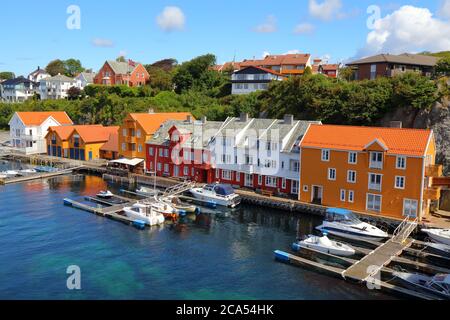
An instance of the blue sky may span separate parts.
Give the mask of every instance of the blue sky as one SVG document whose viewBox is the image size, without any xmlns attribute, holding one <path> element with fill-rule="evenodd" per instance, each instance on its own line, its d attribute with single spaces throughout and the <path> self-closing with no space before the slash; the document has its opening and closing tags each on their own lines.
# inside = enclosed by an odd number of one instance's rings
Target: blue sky
<svg viewBox="0 0 450 320">
<path fill-rule="evenodd" d="M 276 1 L 198 0 L 185 1 L 133 0 L 123 1 L 89 0 L 43 0 L 39 1 L 23 0 L 19 2 L 3 1 L 0 6 L 0 26 L 2 30 L 2 41 L 0 45 L 0 70 L 14 71 L 16 75 L 27 74 L 39 65 L 45 67 L 49 61 L 56 58 L 65 59 L 73 57 L 81 60 L 84 66 L 98 70 L 106 59 L 113 59 L 123 52 L 129 58 L 145 63 L 150 63 L 160 59 L 172 57 L 181 62 L 204 53 L 215 53 L 219 63 L 232 60 L 235 54 L 237 60 L 254 57 L 259 58 L 265 53 L 278 54 L 289 52 L 307 52 L 316 57 L 329 57 L 330 62 L 340 62 L 356 57 L 381 52 L 399 53 L 405 51 L 417 52 L 427 49 L 434 51 L 450 49 L 450 0 L 419 1 L 383 0 L 360 1 L 338 0 L 280 0 Z M 81 29 L 69 30 L 65 25 L 70 15 L 66 12 L 69 5 L 77 5 L 81 11 Z M 376 5 L 380 10 L 380 23 L 371 29 L 366 25 L 369 15 L 366 11 L 370 5 Z"/>
</svg>

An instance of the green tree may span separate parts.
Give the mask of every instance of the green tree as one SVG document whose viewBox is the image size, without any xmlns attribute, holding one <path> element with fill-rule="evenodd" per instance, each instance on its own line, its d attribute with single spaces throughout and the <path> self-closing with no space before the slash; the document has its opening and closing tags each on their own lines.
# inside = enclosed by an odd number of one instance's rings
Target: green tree
<svg viewBox="0 0 450 320">
<path fill-rule="evenodd" d="M 53 76 L 60 74 L 65 74 L 66 72 L 65 64 L 64 61 L 57 59 L 52 61 L 47 65 L 46 69 L 47 73 Z"/>
<path fill-rule="evenodd" d="M 353 69 L 349 67 L 344 67 L 339 69 L 338 74 L 339 79 L 345 80 L 348 81 L 354 80 L 355 73 Z"/>
<path fill-rule="evenodd" d="M 13 72 L 9 72 L 5 71 L 4 72 L 0 72 L 0 79 L 5 80 L 7 80 L 15 78 L 15 74 Z"/>
<path fill-rule="evenodd" d="M 76 87 L 70 87 L 67 91 L 68 99 L 71 100 L 79 99 L 81 96 L 82 92 L 80 88 Z"/>
<path fill-rule="evenodd" d="M 150 78 L 149 83 L 151 87 L 160 91 L 172 91 L 173 89 L 173 73 L 171 72 L 158 67 L 151 66 L 147 66 L 146 68 L 150 75 Z"/>
<path fill-rule="evenodd" d="M 308 76 L 311 75 L 312 75 L 312 68 L 309 66 L 305 68 L 304 75 Z"/>
<path fill-rule="evenodd" d="M 450 76 L 450 55 L 449 57 L 445 57 L 439 60 L 435 68 L 437 74 L 443 76 Z"/>
<path fill-rule="evenodd" d="M 120 57 L 116 58 L 116 61 L 119 62 L 126 62 L 126 58 L 123 56 L 118 56 Z"/>
<path fill-rule="evenodd" d="M 74 77 L 85 70 L 82 65 L 80 61 L 80 60 L 73 59 L 69 59 L 64 61 L 64 66 L 65 70 L 64 74 L 69 77 Z"/>
<path fill-rule="evenodd" d="M 210 89 L 210 85 L 214 83 L 213 77 L 211 72 L 216 72 L 211 70 L 211 68 L 216 62 L 216 57 L 212 54 L 207 54 L 195 58 L 189 61 L 185 62 L 180 66 L 176 70 L 174 75 L 173 80 L 175 87 L 176 92 L 179 93 L 192 89 L 194 87 L 204 89 Z"/>
</svg>

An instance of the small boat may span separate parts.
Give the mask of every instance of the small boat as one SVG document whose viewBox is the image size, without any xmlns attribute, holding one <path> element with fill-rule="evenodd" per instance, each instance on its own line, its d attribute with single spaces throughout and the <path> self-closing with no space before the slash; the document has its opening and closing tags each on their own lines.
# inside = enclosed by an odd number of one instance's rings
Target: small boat
<svg viewBox="0 0 450 320">
<path fill-rule="evenodd" d="M 101 191 L 96 195 L 98 198 L 109 199 L 113 197 L 114 195 L 113 193 L 108 190 L 106 191 Z"/>
<path fill-rule="evenodd" d="M 447 245 L 450 245 L 450 229 L 421 229 L 421 231 L 427 234 L 430 238 L 436 242 Z"/>
<path fill-rule="evenodd" d="M 57 168 L 46 166 L 39 166 L 35 168 L 36 171 L 42 173 L 50 173 L 57 172 L 58 170 Z"/>
<path fill-rule="evenodd" d="M 148 187 L 141 186 L 139 189 L 136 189 L 136 194 L 141 195 L 139 196 L 150 197 L 155 196 L 158 192 L 158 191 L 152 188 L 148 188 Z"/>
<path fill-rule="evenodd" d="M 443 244 L 428 242 L 425 245 L 427 251 L 435 252 L 436 253 L 445 256 L 450 257 L 450 246 Z"/>
<path fill-rule="evenodd" d="M 8 170 L 0 173 L 1 175 L 7 177 L 5 178 L 10 178 L 22 176 L 19 171 L 12 170 Z"/>
<path fill-rule="evenodd" d="M 170 197 L 166 198 L 161 198 L 162 201 L 169 204 L 173 207 L 180 213 L 187 213 L 185 214 L 194 213 L 199 213 L 199 211 L 200 211 L 198 207 L 194 205 L 184 203 L 177 197 Z"/>
<path fill-rule="evenodd" d="M 322 224 L 316 228 L 316 229 L 333 235 L 356 240 L 363 240 L 380 241 L 389 237 L 388 233 L 370 224 L 363 222 L 352 212 L 344 209 L 336 208 L 331 208 L 326 211 L 326 217 Z"/>
<path fill-rule="evenodd" d="M 24 176 L 29 176 L 37 173 L 38 172 L 34 169 L 23 169 L 25 170 L 21 170 L 18 172 Z"/>
<path fill-rule="evenodd" d="M 432 277 L 421 274 L 402 272 L 398 272 L 396 271 L 392 273 L 405 284 L 412 289 L 418 291 L 434 294 L 442 298 L 450 299 L 450 274 L 438 274 Z"/>
<path fill-rule="evenodd" d="M 241 200 L 240 196 L 235 193 L 233 188 L 229 185 L 223 184 L 209 184 L 199 188 L 193 188 L 189 190 L 192 195 L 197 199 L 204 201 L 212 201 L 218 205 L 233 208 L 237 207 L 240 204 Z"/>
<path fill-rule="evenodd" d="M 154 210 L 164 215 L 165 216 L 170 216 L 176 213 L 176 211 L 173 206 L 165 202 L 160 199 L 155 197 L 155 198 L 151 200 L 147 200 L 144 202 L 146 205 L 150 205 Z"/>
<path fill-rule="evenodd" d="M 338 256 L 352 256 L 355 254 L 355 250 L 351 247 L 345 244 L 338 242 L 330 240 L 325 233 L 322 237 L 318 236 L 310 235 L 305 239 L 293 244 L 293 250 L 298 251 L 302 249 L 300 248 L 311 249 L 321 252 Z"/>
<path fill-rule="evenodd" d="M 138 203 L 130 207 L 125 207 L 124 212 L 126 216 L 132 219 L 135 219 L 135 224 L 142 225 L 142 224 L 137 222 L 145 222 L 145 224 L 152 226 L 159 225 L 163 224 L 165 220 L 164 216 L 159 212 L 154 209 L 152 205 L 146 204 Z"/>
</svg>

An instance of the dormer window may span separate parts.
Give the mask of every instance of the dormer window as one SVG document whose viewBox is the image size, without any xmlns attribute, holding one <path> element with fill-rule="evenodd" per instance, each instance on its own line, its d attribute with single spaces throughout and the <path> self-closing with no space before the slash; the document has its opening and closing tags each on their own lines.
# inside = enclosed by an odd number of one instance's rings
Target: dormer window
<svg viewBox="0 0 450 320">
<path fill-rule="evenodd" d="M 381 152 L 370 152 L 370 168 L 373 169 L 383 169 L 383 153 Z"/>
<path fill-rule="evenodd" d="M 330 161 L 330 150 L 326 149 L 323 149 L 322 151 L 322 155 L 321 157 L 322 161 L 326 161 L 326 162 Z"/>
<path fill-rule="evenodd" d="M 174 142 L 178 142 L 180 140 L 179 135 L 178 133 L 174 133 L 172 136 L 172 141 Z"/>
</svg>

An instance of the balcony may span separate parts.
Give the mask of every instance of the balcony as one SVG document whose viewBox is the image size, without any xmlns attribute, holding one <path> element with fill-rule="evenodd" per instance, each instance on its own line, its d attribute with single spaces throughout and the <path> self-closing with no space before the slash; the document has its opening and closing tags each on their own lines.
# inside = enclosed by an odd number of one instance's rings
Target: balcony
<svg viewBox="0 0 450 320">
<path fill-rule="evenodd" d="M 425 168 L 425 176 L 428 177 L 435 177 L 437 178 L 442 176 L 443 174 L 443 166 L 441 165 L 430 165 Z"/>
<path fill-rule="evenodd" d="M 239 165 L 239 171 L 249 174 L 253 174 L 254 172 L 254 165 L 248 164 L 241 164 L 243 165 Z"/>
<path fill-rule="evenodd" d="M 383 169 L 383 162 L 377 161 L 370 161 L 370 166 L 369 164 L 370 169 L 381 169 L 379 170 Z"/>
<path fill-rule="evenodd" d="M 433 187 L 435 188 L 425 188 L 424 191 L 424 200 L 439 200 L 441 196 L 441 189 L 439 188 Z"/>
<path fill-rule="evenodd" d="M 369 183 L 369 190 L 376 191 L 380 191 L 382 190 L 382 186 L 381 184 L 373 183 Z"/>
</svg>

